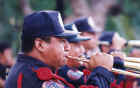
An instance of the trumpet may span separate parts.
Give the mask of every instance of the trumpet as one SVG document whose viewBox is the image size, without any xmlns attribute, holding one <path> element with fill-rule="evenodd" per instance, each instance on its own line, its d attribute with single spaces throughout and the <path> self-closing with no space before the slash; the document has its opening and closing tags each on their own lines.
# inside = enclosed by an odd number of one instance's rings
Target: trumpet
<svg viewBox="0 0 140 88">
<path fill-rule="evenodd" d="M 139 78 L 140 78 L 140 74 L 126 71 L 120 69 L 112 68 L 112 72 L 113 72 L 125 75 L 132 76 Z M 137 63 L 130 62 L 124 61 L 124 65 L 125 67 L 132 68 L 140 70 L 140 65 Z M 82 64 L 83 63 L 89 63 L 89 60 L 85 58 L 81 57 L 83 58 L 81 58 L 70 56 L 66 56 L 70 58 L 69 59 L 77 60 L 78 61 Z"/>
<path fill-rule="evenodd" d="M 134 57 L 127 57 L 125 58 L 124 59 L 124 60 L 129 62 L 140 63 L 140 58 Z"/>
<path fill-rule="evenodd" d="M 139 48 L 140 44 L 140 40 L 130 40 L 126 42 L 125 45 L 126 46 L 138 46 Z M 106 45 L 110 45 L 111 44 L 107 41 L 99 41 L 98 44 Z"/>
</svg>

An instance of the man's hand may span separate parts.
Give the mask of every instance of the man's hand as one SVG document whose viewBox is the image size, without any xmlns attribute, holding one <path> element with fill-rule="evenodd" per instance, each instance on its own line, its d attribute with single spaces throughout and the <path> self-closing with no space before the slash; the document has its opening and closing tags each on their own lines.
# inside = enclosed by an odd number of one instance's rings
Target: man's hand
<svg viewBox="0 0 140 88">
<path fill-rule="evenodd" d="M 117 33 L 116 32 L 112 40 L 112 48 L 115 49 L 120 50 L 125 46 L 126 40 L 124 38 L 120 37 L 121 36 Z"/>
<path fill-rule="evenodd" d="M 92 56 L 89 62 L 89 69 L 92 69 L 96 67 L 101 66 L 111 71 L 113 66 L 113 56 L 109 55 L 110 54 L 101 53 L 97 53 L 97 54 Z"/>
</svg>

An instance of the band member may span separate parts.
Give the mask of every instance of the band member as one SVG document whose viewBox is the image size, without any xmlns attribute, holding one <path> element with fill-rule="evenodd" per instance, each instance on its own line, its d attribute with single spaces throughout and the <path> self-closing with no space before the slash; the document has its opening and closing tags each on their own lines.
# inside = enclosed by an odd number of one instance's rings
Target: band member
<svg viewBox="0 0 140 88">
<path fill-rule="evenodd" d="M 55 74 L 55 70 L 66 64 L 65 52 L 69 52 L 70 48 L 69 44 L 66 38 L 72 38 L 74 37 L 78 34 L 74 32 L 69 32 L 64 29 L 63 23 L 59 12 L 53 11 L 38 11 L 40 12 L 35 12 L 25 17 L 24 20 L 22 35 L 21 39 L 22 43 L 21 48 L 22 46 L 22 53 L 18 55 L 18 58 L 16 63 L 12 68 L 7 78 L 5 88 L 76 88 L 65 80 L 65 79 Z M 88 69 L 92 71 L 92 73 L 87 80 L 88 80 L 87 85 L 80 85 L 78 86 L 82 88 L 89 87 L 95 88 L 93 87 L 96 86 L 100 88 L 109 88 L 110 82 L 111 79 L 112 81 L 112 74 L 110 71 L 112 70 L 113 60 L 112 56 L 111 56 L 107 54 L 100 53 L 98 53 L 91 58 L 95 58 L 90 60 Z M 95 68 L 94 70 L 92 69 Z"/>
<path fill-rule="evenodd" d="M 69 58 L 66 65 L 62 67 L 59 70 L 58 68 L 57 74 L 65 78 L 68 82 L 72 83 L 75 87 L 78 87 L 80 85 L 84 85 L 88 84 L 88 82 L 87 78 L 88 78 L 95 72 L 91 72 L 90 74 L 90 70 L 89 70 L 85 68 L 84 69 L 84 70 L 79 69 L 79 66 L 83 66 L 88 68 L 88 63 L 81 63 L 77 60 L 80 59 L 84 52 L 80 52 L 83 51 L 84 51 L 82 47 L 82 44 L 79 42 L 85 41 L 85 42 L 89 40 L 89 38 L 88 37 L 84 37 L 79 35 L 78 36 L 73 38 L 74 39 L 68 40 L 70 42 L 71 48 L 68 55 L 72 56 L 70 57 L 66 57 Z M 72 27 L 72 25 L 67 25 L 66 24 L 65 29 L 70 30 L 74 30 L 78 32 L 75 27 Z M 96 85 L 100 85 L 100 82 L 97 82 Z M 100 87 L 102 88 L 104 86 Z M 72 58 L 74 57 L 75 59 Z M 108 87 L 110 86 L 105 86 Z M 76 57 L 78 58 L 75 58 Z"/>
<path fill-rule="evenodd" d="M 13 59 L 12 54 L 12 50 L 9 44 L 5 42 L 0 42 L 0 88 L 4 88 L 5 81 L 11 66 L 12 66 L 14 62 Z"/>
<path fill-rule="evenodd" d="M 92 38 L 81 36 L 80 35 L 81 32 L 78 32 L 78 30 L 76 26 L 74 25 L 76 24 L 67 24 L 69 25 L 65 25 L 65 29 L 67 30 L 74 31 L 80 34 L 75 37 L 70 39 L 67 39 L 69 42 L 71 46 L 71 50 L 69 51 L 69 55 L 72 56 L 76 57 L 80 57 L 85 53 L 85 49 L 81 43 L 79 42 L 83 41 L 87 41 L 91 39 Z M 73 53 L 73 51 L 74 51 L 74 52 Z"/>
<path fill-rule="evenodd" d="M 99 46 L 101 51 L 105 53 L 107 53 L 111 52 L 115 50 L 120 51 L 124 48 L 122 47 L 125 47 L 126 40 L 122 37 L 116 32 L 103 32 L 100 37 L 99 40 L 102 41 L 106 41 L 110 44 L 106 45 L 100 44 Z"/>
<path fill-rule="evenodd" d="M 119 35 L 118 33 L 114 32 L 104 32 L 100 37 L 100 41 L 106 41 L 110 43 L 108 45 L 100 44 L 99 46 L 101 51 L 105 53 L 109 53 L 114 56 L 114 65 L 113 67 L 125 70 L 123 59 L 127 57 L 126 56 L 124 52 L 122 52 L 122 50 L 125 46 L 126 40 Z M 132 88 L 134 78 L 129 76 L 119 75 L 121 74 L 115 74 L 115 79 L 117 80 L 113 81 L 115 82 L 111 84 L 111 88 Z"/>
<path fill-rule="evenodd" d="M 102 52 L 112 54 L 110 55 L 114 56 L 114 67 L 117 68 L 122 68 L 123 69 L 124 68 L 123 64 L 123 60 L 126 56 L 124 52 L 121 51 L 124 46 L 126 42 L 126 40 L 117 33 L 115 32 L 103 32 L 99 39 L 99 41 L 104 42 L 104 41 L 110 43 L 108 45 L 100 44 L 99 45 L 100 51 Z"/>
<path fill-rule="evenodd" d="M 58 68 L 57 74 L 65 78 L 68 82 L 72 83 L 75 87 L 79 87 L 77 86 L 84 84 L 84 73 L 78 69 L 81 65 L 80 61 L 79 61 L 76 59 L 72 59 L 73 57 L 77 57 L 78 59 L 84 54 L 85 50 L 83 46 L 81 46 L 83 45 L 79 43 L 82 41 L 86 41 L 91 39 L 87 37 L 83 37 L 79 35 L 76 36 L 78 37 L 74 37 L 70 39 L 67 39 L 71 46 L 71 48 L 68 53 L 68 56 L 72 56 L 70 57 L 66 57 L 69 58 L 67 61 L 66 65 L 62 67 L 59 69 Z M 74 31 L 78 33 L 78 31 L 75 25 L 73 24 L 67 24 L 69 25 L 65 25 L 65 29 L 67 30 Z"/>
<path fill-rule="evenodd" d="M 91 39 L 85 42 L 86 41 L 81 42 L 81 43 L 84 47 L 86 51 L 85 54 L 86 57 L 89 58 L 90 58 L 90 56 L 94 53 L 98 52 L 99 51 L 98 46 L 98 38 L 100 34 L 102 31 L 98 29 L 95 28 L 94 23 L 94 22 L 91 17 L 86 17 L 88 18 L 81 18 L 74 21 L 74 23 L 76 26 L 79 32 L 83 32 L 79 35 L 83 36 L 91 38 Z"/>
</svg>

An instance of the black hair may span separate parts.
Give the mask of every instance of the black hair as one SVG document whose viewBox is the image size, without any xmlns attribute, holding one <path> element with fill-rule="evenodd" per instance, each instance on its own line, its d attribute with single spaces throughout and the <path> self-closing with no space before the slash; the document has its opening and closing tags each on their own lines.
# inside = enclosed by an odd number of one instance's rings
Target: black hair
<svg viewBox="0 0 140 88">
<path fill-rule="evenodd" d="M 5 42 L 0 42 L 0 53 L 3 53 L 6 49 L 11 48 L 9 43 Z"/>
<path fill-rule="evenodd" d="M 21 41 L 21 51 L 27 53 L 31 51 L 32 51 L 34 44 L 35 39 L 38 38 L 39 38 L 47 42 L 50 42 L 50 37 L 36 37 L 32 38 L 23 38 Z"/>
</svg>

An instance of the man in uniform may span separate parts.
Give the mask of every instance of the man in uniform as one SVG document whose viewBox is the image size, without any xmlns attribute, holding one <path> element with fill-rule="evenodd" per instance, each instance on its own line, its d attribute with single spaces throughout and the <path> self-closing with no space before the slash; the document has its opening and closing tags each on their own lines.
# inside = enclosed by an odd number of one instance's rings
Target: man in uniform
<svg viewBox="0 0 140 88">
<path fill-rule="evenodd" d="M 5 88 L 75 88 L 75 87 L 66 81 L 66 80 L 59 76 L 54 73 L 56 69 L 57 69 L 64 65 L 66 61 L 65 55 L 66 53 L 64 52 L 68 52 L 70 48 L 69 43 L 64 39 L 68 38 L 72 38 L 74 37 L 78 34 L 74 32 L 69 32 L 64 29 L 63 23 L 59 12 L 53 11 L 39 11 L 25 17 L 24 20 L 22 35 L 22 53 L 18 55 L 17 61 L 15 65 L 13 66 L 7 79 L 6 82 Z M 111 76 L 111 72 L 113 60 L 111 56 L 109 55 L 100 53 L 92 57 L 95 59 L 91 59 L 89 65 L 89 69 L 92 70 L 94 66 L 96 68 L 93 70 L 94 74 L 90 75 L 89 79 L 88 80 L 88 84 L 92 85 L 92 87 L 94 88 L 93 84 L 100 83 L 100 85 L 94 85 L 99 87 L 100 88 L 108 88 L 109 86 L 109 81 L 113 79 L 109 76 Z M 85 88 L 85 86 L 81 86 L 81 85 L 78 87 Z M 97 65 L 92 65 L 94 63 Z M 103 74 L 106 72 L 106 75 Z M 110 62 L 107 61 L 110 60 Z M 104 72 L 99 72 L 102 71 Z"/>
<path fill-rule="evenodd" d="M 82 50 L 84 49 L 80 48 L 80 46 L 82 47 L 82 44 L 80 44 L 80 42 L 85 41 L 85 42 L 91 39 L 89 38 L 84 36 L 76 35 L 78 36 L 67 40 L 70 42 L 71 48 L 68 55 L 72 56 L 67 58 L 69 58 L 66 65 L 62 67 L 59 70 L 58 68 L 57 74 L 63 77 L 69 82 L 73 84 L 76 88 L 80 85 L 88 85 L 88 81 L 90 83 L 88 80 L 88 78 L 90 78 L 91 75 L 96 73 L 96 70 L 92 71 L 88 69 L 88 63 L 80 63 L 80 61 L 76 59 L 84 58 L 80 56 L 82 56 L 84 52 L 80 52 L 85 50 Z M 96 78 L 95 80 L 94 77 L 91 77 L 96 83 L 93 85 L 99 86 L 101 88 L 105 88 L 103 87 L 107 88 L 110 86 L 105 84 L 107 84 L 106 82 L 102 83 L 98 82 Z M 69 30 L 73 30 L 77 32 L 78 32 L 77 28 L 76 27 L 72 27 L 72 25 L 75 26 L 72 23 L 71 25 L 67 25 L 66 24 L 65 29 Z M 84 69 L 82 69 L 80 68 L 79 70 L 79 66 L 84 66 Z M 105 70 L 104 72 L 104 76 L 105 76 L 107 72 Z M 102 71 L 99 71 L 101 72 L 104 70 L 100 70 L 102 69 L 100 68 L 97 69 Z M 110 81 L 112 80 L 108 80 L 108 83 L 112 82 Z M 110 77 L 111 78 L 112 78 L 111 74 Z M 105 85 L 107 86 L 102 86 Z M 91 73 L 89 72 L 91 71 Z M 99 74 L 101 73 L 97 73 Z M 101 80 L 103 80 L 102 78 Z M 94 63 L 93 64 L 94 66 Z"/>
<path fill-rule="evenodd" d="M 108 53 L 114 56 L 114 67 L 117 68 L 125 70 L 124 64 L 124 60 L 123 60 L 126 56 L 122 51 L 123 48 L 126 42 L 126 40 L 120 36 L 117 32 L 103 32 L 99 39 L 101 42 L 108 42 L 108 44 L 104 45 L 105 44 L 100 44 L 99 46 L 101 51 L 105 53 Z M 124 75 L 116 74 L 115 73 L 115 77 L 116 81 L 115 79 L 114 83 L 111 84 L 111 88 L 132 88 L 132 84 L 133 80 L 132 82 L 132 77 L 125 77 Z"/>
<path fill-rule="evenodd" d="M 104 41 L 108 42 L 108 45 L 100 44 L 99 46 L 101 51 L 105 53 L 109 53 L 113 51 L 121 51 L 125 46 L 126 40 L 122 37 L 116 32 L 103 32 L 99 39 L 99 40 L 104 42 Z"/>
<path fill-rule="evenodd" d="M 85 18 L 80 18 L 74 21 L 74 23 L 76 26 L 79 32 L 83 32 L 79 35 L 83 36 L 91 38 L 91 39 L 85 42 L 86 41 L 81 42 L 81 43 L 84 47 L 86 51 L 85 55 L 88 59 L 93 53 L 99 52 L 98 45 L 98 38 L 100 34 L 100 33 L 103 31 L 98 29 L 93 25 L 95 25 L 94 22 L 91 17 L 83 17 Z"/>
<path fill-rule="evenodd" d="M 10 46 L 7 42 L 0 42 L 0 88 L 4 88 L 5 81 L 6 77 L 7 76 L 11 66 L 13 65 L 13 61 L 12 58 L 13 60 L 12 55 L 12 50 Z"/>
</svg>

